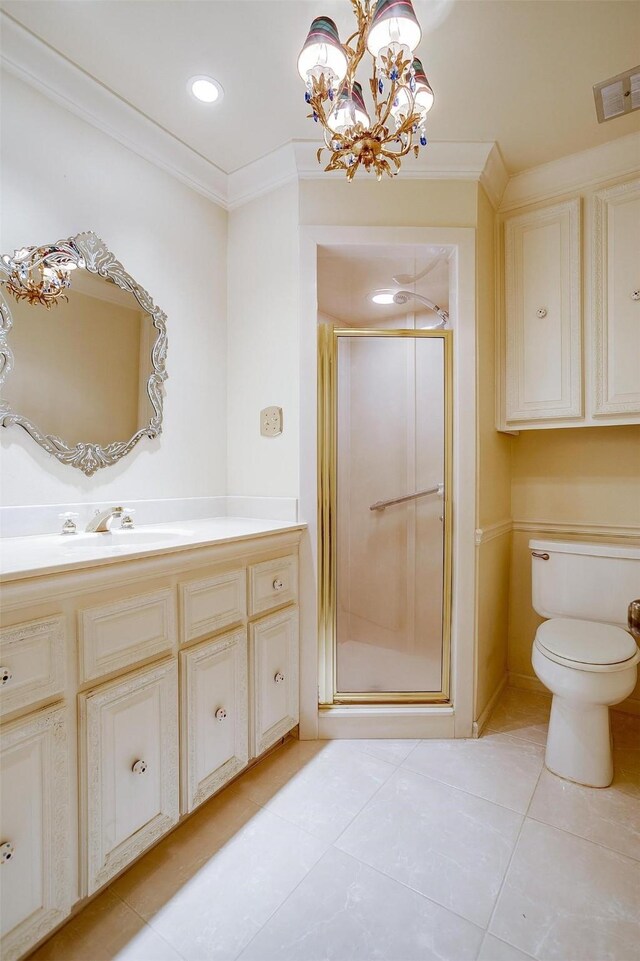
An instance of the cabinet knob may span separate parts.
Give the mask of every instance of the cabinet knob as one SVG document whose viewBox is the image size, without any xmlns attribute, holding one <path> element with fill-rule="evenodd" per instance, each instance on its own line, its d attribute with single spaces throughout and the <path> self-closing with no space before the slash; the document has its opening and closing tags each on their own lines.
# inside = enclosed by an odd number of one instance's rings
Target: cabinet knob
<svg viewBox="0 0 640 961">
<path fill-rule="evenodd" d="M 631 295 L 631 299 L 635 301 L 640 301 L 640 289 L 636 289 L 632 291 Z"/>
<path fill-rule="evenodd" d="M 4 841 L 0 846 L 0 863 L 5 863 L 13 858 L 14 850 L 14 846 L 8 841 Z"/>
<path fill-rule="evenodd" d="M 536 312 L 536 316 L 540 319 L 544 319 L 547 315 L 548 311 L 545 307 L 539 307 Z"/>
<path fill-rule="evenodd" d="M 133 764 L 131 769 L 134 774 L 140 775 L 145 773 L 147 769 L 147 763 L 143 760 L 139 759 Z"/>
<path fill-rule="evenodd" d="M 277 672 L 274 677 L 274 682 L 276 683 L 280 683 L 284 682 L 285 678 L 285 677 L 281 672 Z"/>
<path fill-rule="evenodd" d="M 216 720 L 220 721 L 224 721 L 227 717 L 227 711 L 222 707 L 216 710 L 215 715 Z"/>
<path fill-rule="evenodd" d="M 4 667 L 0 667 L 0 682 L 3 687 L 13 679 L 13 674 L 10 668 Z"/>
<path fill-rule="evenodd" d="M 275 578 L 273 582 L 273 589 L 276 591 L 280 591 L 282 590 L 284 586 L 284 582 L 279 578 Z"/>
</svg>

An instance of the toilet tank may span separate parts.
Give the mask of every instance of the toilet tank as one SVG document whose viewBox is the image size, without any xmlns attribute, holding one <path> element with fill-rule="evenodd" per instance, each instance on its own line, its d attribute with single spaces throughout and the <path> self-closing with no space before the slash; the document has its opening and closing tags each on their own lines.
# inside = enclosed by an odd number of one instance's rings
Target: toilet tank
<svg viewBox="0 0 640 961">
<path fill-rule="evenodd" d="M 640 547 L 615 544 L 574 542 L 533 539 L 529 542 L 532 565 L 532 601 L 534 609 L 544 618 L 567 617 L 609 623 L 627 628 L 627 609 L 630 602 L 640 597 Z M 548 555 L 548 560 L 535 555 Z"/>
</svg>

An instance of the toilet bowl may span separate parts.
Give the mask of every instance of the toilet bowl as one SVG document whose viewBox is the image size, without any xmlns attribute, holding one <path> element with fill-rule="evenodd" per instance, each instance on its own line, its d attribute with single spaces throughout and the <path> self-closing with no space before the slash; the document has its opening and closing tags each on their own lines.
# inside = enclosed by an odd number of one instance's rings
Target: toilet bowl
<svg viewBox="0 0 640 961">
<path fill-rule="evenodd" d="M 625 699 L 635 688 L 640 652 L 633 637 L 624 627 L 627 606 L 640 592 L 640 548 L 534 540 L 529 543 L 532 554 L 532 587 L 533 605 L 537 612 L 548 619 L 537 630 L 532 651 L 532 665 L 537 676 L 553 695 L 545 762 L 549 770 L 563 778 L 593 787 L 607 787 L 614 777 L 609 717 L 609 708 Z"/>
</svg>

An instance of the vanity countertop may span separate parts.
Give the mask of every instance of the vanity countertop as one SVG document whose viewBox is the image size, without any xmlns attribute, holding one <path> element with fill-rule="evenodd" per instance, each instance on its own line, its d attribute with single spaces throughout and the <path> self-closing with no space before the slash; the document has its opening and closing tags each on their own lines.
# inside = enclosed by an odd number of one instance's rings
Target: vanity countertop
<svg viewBox="0 0 640 961">
<path fill-rule="evenodd" d="M 255 538 L 286 531 L 306 529 L 306 524 L 271 520 L 227 517 L 177 522 L 140 527 L 130 531 L 117 529 L 104 533 L 90 533 L 38 535 L 0 539 L 0 581 L 5 582 L 115 563 L 124 560 Z"/>
</svg>

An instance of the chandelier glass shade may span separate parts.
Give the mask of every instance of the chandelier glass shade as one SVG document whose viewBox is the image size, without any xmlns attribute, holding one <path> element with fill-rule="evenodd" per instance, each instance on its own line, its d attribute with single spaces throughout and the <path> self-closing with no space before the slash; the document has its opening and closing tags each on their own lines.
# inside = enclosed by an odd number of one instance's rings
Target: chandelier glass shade
<svg viewBox="0 0 640 961">
<path fill-rule="evenodd" d="M 417 155 L 421 146 L 426 146 L 425 119 L 434 102 L 434 95 L 420 60 L 413 55 L 421 37 L 421 30 L 410 0 L 350 0 L 358 28 L 342 45 L 334 21 L 327 17 L 317 17 L 313 21 L 298 60 L 298 70 L 306 85 L 305 100 L 311 109 L 310 117 L 322 127 L 324 144 L 317 153 L 319 163 L 325 148 L 331 152 L 325 171 L 343 170 L 351 181 L 359 167 L 375 172 L 378 180 L 385 173 L 393 177 L 400 168 L 402 158 L 412 151 Z M 373 59 L 369 84 L 373 105 L 373 111 L 367 109 L 361 84 L 356 78 L 357 70 L 367 51 Z"/>
</svg>

